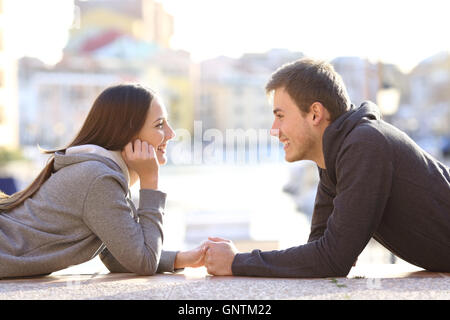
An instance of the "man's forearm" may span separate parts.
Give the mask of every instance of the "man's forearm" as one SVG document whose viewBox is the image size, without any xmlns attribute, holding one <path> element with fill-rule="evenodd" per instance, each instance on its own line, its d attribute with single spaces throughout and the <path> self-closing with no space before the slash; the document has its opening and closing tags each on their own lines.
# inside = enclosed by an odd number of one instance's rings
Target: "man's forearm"
<svg viewBox="0 0 450 320">
<path fill-rule="evenodd" d="M 346 276 L 347 271 L 335 270 L 328 264 L 324 258 L 320 258 L 318 249 L 319 241 L 314 241 L 303 245 L 283 250 L 276 250 L 263 252 L 259 250 L 254 250 L 250 253 L 240 253 L 235 256 L 232 265 L 232 269 L 233 275 L 240 276 L 286 277 L 305 278 L 317 277 Z"/>
</svg>

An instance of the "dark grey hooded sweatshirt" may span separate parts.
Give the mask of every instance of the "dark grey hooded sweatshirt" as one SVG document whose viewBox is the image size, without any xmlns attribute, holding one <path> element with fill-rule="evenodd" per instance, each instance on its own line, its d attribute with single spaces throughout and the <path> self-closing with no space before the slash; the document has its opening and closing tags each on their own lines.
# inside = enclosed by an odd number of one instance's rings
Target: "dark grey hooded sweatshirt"
<svg viewBox="0 0 450 320">
<path fill-rule="evenodd" d="M 316 197 L 310 236 L 307 244 L 283 250 L 264 252 L 257 250 L 236 255 L 232 265 L 232 273 L 236 275 L 280 277 L 331 277 L 346 276 L 359 255 L 372 237 L 396 255 L 410 263 L 431 271 L 450 272 L 450 172 L 448 167 L 439 162 L 423 150 L 403 132 L 381 120 L 378 106 L 366 101 L 359 108 L 355 107 L 334 121 L 325 131 L 323 138 L 323 147 L 326 169 L 319 169 L 320 180 Z"/>
<path fill-rule="evenodd" d="M 156 272 L 173 271 L 176 252 L 162 251 L 163 237 L 162 228 L 166 194 L 160 191 L 147 189 L 140 190 L 139 205 L 137 210 L 129 197 L 127 178 L 119 158 L 101 156 L 112 152 L 96 146 L 86 145 L 94 149 L 93 153 L 63 154 L 59 153 L 55 155 L 54 167 L 55 171 L 36 193 L 21 205 L 7 212 L 0 212 L 0 278 L 30 276 L 46 274 L 88 261 L 99 253 L 104 264 L 113 272 L 131 272 L 143 275 L 151 275 Z"/>
</svg>

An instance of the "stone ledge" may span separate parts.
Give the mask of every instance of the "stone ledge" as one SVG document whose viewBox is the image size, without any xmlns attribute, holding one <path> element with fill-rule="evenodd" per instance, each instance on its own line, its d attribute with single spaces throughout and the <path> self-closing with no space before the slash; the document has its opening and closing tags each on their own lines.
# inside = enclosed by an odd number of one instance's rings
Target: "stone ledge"
<svg viewBox="0 0 450 320">
<path fill-rule="evenodd" d="M 159 274 L 150 277 L 138 276 L 131 274 L 110 274 L 106 273 L 86 274 L 73 274 L 60 272 L 44 277 L 0 281 L 0 299 L 119 299 L 210 300 L 235 300 L 248 299 L 252 300 L 281 299 L 386 299 L 450 299 L 450 273 L 433 273 L 410 265 L 361 265 L 353 268 L 348 276 L 344 278 L 304 279 L 212 276 L 207 274 L 205 268 L 189 269 L 177 274 Z"/>
</svg>

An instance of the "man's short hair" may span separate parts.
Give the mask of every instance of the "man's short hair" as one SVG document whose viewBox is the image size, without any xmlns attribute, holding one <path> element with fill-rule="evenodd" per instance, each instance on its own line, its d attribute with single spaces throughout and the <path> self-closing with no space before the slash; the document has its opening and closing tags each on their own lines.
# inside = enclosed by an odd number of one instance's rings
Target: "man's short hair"
<svg viewBox="0 0 450 320">
<path fill-rule="evenodd" d="M 311 105 L 315 102 L 319 102 L 327 109 L 330 114 L 330 121 L 332 122 L 349 109 L 351 103 L 346 88 L 340 75 L 336 72 L 331 64 L 327 62 L 308 58 L 303 58 L 293 62 L 285 64 L 275 71 L 272 75 L 266 86 L 266 92 L 270 93 L 275 90 L 283 87 L 300 109 L 303 114 L 308 113 Z"/>
</svg>

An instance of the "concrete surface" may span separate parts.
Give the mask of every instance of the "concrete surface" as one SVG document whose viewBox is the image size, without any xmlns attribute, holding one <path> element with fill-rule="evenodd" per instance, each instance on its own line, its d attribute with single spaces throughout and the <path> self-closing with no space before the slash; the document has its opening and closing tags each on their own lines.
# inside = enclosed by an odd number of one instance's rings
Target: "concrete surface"
<svg viewBox="0 0 450 320">
<path fill-rule="evenodd" d="M 69 268 L 45 277 L 22 279 L 0 280 L 0 299 L 54 299 L 58 300 L 71 299 L 157 299 L 172 300 L 185 299 L 200 300 L 281 299 L 394 299 L 450 299 L 450 273 L 432 273 L 410 265 L 356 265 L 346 278 L 304 279 L 242 277 L 221 277 L 208 275 L 205 268 L 188 269 L 178 274 L 159 274 L 151 277 L 137 276 L 133 274 L 109 274 L 103 270 L 90 274 L 76 274 Z"/>
</svg>

